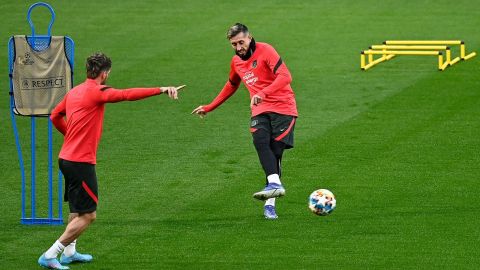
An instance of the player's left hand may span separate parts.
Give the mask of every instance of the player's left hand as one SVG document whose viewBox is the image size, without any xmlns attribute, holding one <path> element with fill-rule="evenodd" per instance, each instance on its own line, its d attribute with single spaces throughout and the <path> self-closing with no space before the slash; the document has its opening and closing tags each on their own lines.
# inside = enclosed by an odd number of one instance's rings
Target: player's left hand
<svg viewBox="0 0 480 270">
<path fill-rule="evenodd" d="M 250 107 L 252 107 L 257 105 L 262 102 L 262 97 L 261 97 L 258 95 L 254 95 L 251 100 Z"/>
<path fill-rule="evenodd" d="M 178 99 L 178 91 L 176 87 L 170 86 L 168 87 L 160 87 L 162 93 L 167 93 L 170 98 L 174 99 Z"/>
</svg>

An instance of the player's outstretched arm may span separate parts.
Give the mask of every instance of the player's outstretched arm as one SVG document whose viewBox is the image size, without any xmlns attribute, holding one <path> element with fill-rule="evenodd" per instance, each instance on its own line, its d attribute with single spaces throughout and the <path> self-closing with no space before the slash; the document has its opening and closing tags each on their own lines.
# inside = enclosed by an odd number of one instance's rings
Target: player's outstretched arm
<svg viewBox="0 0 480 270">
<path fill-rule="evenodd" d="M 121 90 L 112 88 L 107 86 L 102 88 L 99 92 L 99 96 L 100 102 L 105 103 L 114 103 L 124 101 L 133 101 L 147 98 L 153 96 L 158 95 L 163 93 L 168 94 L 169 97 L 173 99 L 178 99 L 178 91 L 185 86 L 183 85 L 179 87 L 167 86 L 169 87 L 145 88 L 133 88 Z"/>
<path fill-rule="evenodd" d="M 230 79 L 225 85 L 223 89 L 211 103 L 207 105 L 201 105 L 192 111 L 192 114 L 196 114 L 200 116 L 202 118 L 209 112 L 214 110 L 229 98 L 235 93 L 239 86 L 239 84 L 234 84 Z"/>
<path fill-rule="evenodd" d="M 210 104 L 206 105 L 201 105 L 192 111 L 192 114 L 196 114 L 203 118 L 208 112 L 212 111 L 222 104 L 224 102 L 235 93 L 239 86 L 239 84 L 234 84 L 230 81 L 228 82 L 227 82 L 222 90 L 217 96 Z"/>
<path fill-rule="evenodd" d="M 196 114 L 203 118 L 209 112 L 214 110 L 234 94 L 239 87 L 241 80 L 239 76 L 235 71 L 232 59 L 231 66 L 229 75 L 229 79 L 226 83 L 223 88 L 214 100 L 210 104 L 206 105 L 201 105 L 193 110 L 191 114 Z"/>
</svg>

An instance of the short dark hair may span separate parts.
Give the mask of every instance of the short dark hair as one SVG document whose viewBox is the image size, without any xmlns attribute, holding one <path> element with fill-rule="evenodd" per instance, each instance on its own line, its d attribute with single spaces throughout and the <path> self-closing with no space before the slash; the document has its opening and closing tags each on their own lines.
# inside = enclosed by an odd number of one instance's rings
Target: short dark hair
<svg viewBox="0 0 480 270">
<path fill-rule="evenodd" d="M 239 34 L 240 33 L 249 33 L 248 27 L 245 25 L 240 23 L 236 23 L 228 29 L 227 34 L 227 39 L 229 39 L 229 40 L 233 37 Z"/>
<path fill-rule="evenodd" d="M 103 53 L 99 52 L 96 52 L 87 58 L 86 64 L 87 78 L 93 79 L 97 78 L 100 74 L 102 72 L 109 71 L 111 68 L 112 63 L 110 58 Z"/>
</svg>

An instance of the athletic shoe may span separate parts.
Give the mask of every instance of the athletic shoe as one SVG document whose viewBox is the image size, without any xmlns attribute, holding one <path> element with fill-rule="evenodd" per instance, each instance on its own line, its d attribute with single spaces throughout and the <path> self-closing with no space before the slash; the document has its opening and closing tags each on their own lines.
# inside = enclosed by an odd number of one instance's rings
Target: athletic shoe
<svg viewBox="0 0 480 270">
<path fill-rule="evenodd" d="M 38 260 L 39 265 L 46 268 L 51 269 L 70 269 L 69 267 L 61 265 L 57 259 L 58 258 L 47 259 L 45 256 L 45 254 L 42 254 Z"/>
<path fill-rule="evenodd" d="M 270 198 L 285 196 L 285 191 L 284 187 L 280 184 L 272 183 L 270 183 L 266 185 L 266 187 L 261 191 L 253 194 L 253 198 L 260 200 L 266 200 Z"/>
<path fill-rule="evenodd" d="M 69 264 L 73 262 L 79 262 L 83 263 L 87 262 L 91 262 L 93 259 L 92 255 L 87 254 L 83 254 L 76 252 L 75 251 L 74 255 L 68 257 L 64 255 L 64 253 L 63 252 L 60 258 L 60 262 L 63 264 Z"/>
<path fill-rule="evenodd" d="M 264 215 L 266 219 L 277 219 L 278 217 L 275 210 L 275 206 L 271 205 L 265 205 L 264 208 Z"/>
</svg>

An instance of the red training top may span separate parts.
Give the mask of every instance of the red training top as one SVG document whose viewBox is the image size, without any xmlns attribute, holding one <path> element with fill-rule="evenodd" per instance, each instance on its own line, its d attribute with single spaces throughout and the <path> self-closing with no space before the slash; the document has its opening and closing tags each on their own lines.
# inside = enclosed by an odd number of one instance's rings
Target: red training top
<svg viewBox="0 0 480 270">
<path fill-rule="evenodd" d="M 115 89 L 108 86 L 98 84 L 94 79 L 87 79 L 86 81 L 70 90 L 64 98 L 55 108 L 52 112 L 50 118 L 55 127 L 65 136 L 64 141 L 59 157 L 66 160 L 76 162 L 84 162 L 92 164 L 96 164 L 96 154 L 98 145 L 101 137 L 104 114 L 105 103 L 113 103 L 127 100 L 131 101 L 146 98 L 155 95 L 159 95 L 162 91 L 158 88 L 134 88 L 122 90 Z M 62 118 L 66 115 L 67 121 Z"/>
<path fill-rule="evenodd" d="M 252 107 L 252 117 L 267 112 L 273 112 L 286 115 L 298 116 L 296 105 L 295 96 L 290 84 L 292 80 L 291 75 L 289 71 L 278 54 L 272 46 L 266 43 L 257 42 L 255 50 L 252 55 L 248 60 L 244 61 L 236 54 L 232 59 L 229 80 L 215 99 L 209 104 L 204 107 L 206 112 L 210 112 L 219 106 L 235 93 L 239 86 L 241 80 L 250 92 L 250 99 L 256 94 L 262 97 L 262 102 L 257 105 Z"/>
</svg>

